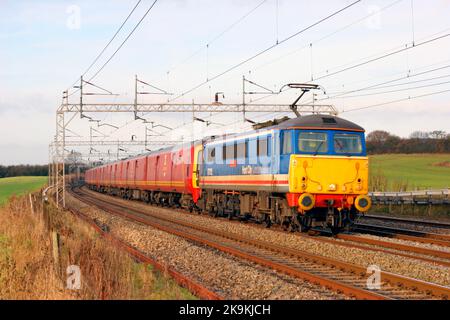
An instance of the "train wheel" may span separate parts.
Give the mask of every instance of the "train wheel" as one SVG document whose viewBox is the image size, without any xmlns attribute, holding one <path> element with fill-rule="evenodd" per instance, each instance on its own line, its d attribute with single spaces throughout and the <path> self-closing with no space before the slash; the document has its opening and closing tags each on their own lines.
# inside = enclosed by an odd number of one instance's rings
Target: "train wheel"
<svg viewBox="0 0 450 320">
<path fill-rule="evenodd" d="M 225 216 L 224 215 L 224 211 L 225 211 L 223 206 L 220 204 L 219 203 L 219 207 L 217 211 L 217 215 L 221 217 Z"/>
<path fill-rule="evenodd" d="M 270 228 L 272 226 L 272 222 L 270 217 L 271 216 L 267 215 L 265 217 L 264 223 L 266 228 Z"/>
<path fill-rule="evenodd" d="M 312 223 L 312 218 L 310 216 L 306 215 L 302 217 L 300 217 L 300 232 L 308 232 L 310 230 Z"/>
<path fill-rule="evenodd" d="M 291 222 L 289 225 L 288 229 L 287 230 L 288 232 L 293 233 L 300 229 L 300 226 L 296 225 L 295 223 Z"/>
<path fill-rule="evenodd" d="M 343 228 L 337 227 L 332 227 L 330 228 L 333 235 L 336 235 L 342 232 Z"/>
<path fill-rule="evenodd" d="M 290 219 L 289 217 L 285 217 L 282 223 L 282 227 L 284 231 L 288 231 L 288 229 L 290 225 L 291 221 L 290 223 Z"/>
</svg>

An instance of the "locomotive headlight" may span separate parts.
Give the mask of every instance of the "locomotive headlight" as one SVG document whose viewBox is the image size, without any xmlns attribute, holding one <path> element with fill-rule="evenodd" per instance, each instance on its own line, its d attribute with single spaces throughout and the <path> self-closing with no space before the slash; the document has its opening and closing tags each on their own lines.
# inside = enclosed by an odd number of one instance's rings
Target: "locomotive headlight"
<svg viewBox="0 0 450 320">
<path fill-rule="evenodd" d="M 366 212 L 370 209 L 371 205 L 371 200 L 368 196 L 364 195 L 359 195 L 355 200 L 355 206 L 358 210 L 362 212 Z"/>
<path fill-rule="evenodd" d="M 336 184 L 331 184 L 328 186 L 328 190 L 331 191 L 336 191 L 337 187 Z"/>
<path fill-rule="evenodd" d="M 305 211 L 309 210 L 313 208 L 315 204 L 315 200 L 313 196 L 312 195 L 308 193 L 303 193 L 299 198 L 298 203 L 300 208 Z"/>
</svg>

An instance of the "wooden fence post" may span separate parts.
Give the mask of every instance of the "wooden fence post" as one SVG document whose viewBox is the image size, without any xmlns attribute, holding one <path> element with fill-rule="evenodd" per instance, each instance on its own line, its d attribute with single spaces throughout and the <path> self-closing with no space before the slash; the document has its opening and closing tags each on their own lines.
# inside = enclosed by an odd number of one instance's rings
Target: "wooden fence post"
<svg viewBox="0 0 450 320">
<path fill-rule="evenodd" d="M 34 216 L 34 207 L 33 203 L 32 194 L 30 193 L 29 195 L 30 207 L 32 215 Z"/>
<path fill-rule="evenodd" d="M 51 233 L 52 247 L 53 257 L 55 270 L 59 278 L 60 276 L 61 278 L 60 258 L 60 251 L 59 238 L 59 234 L 55 231 L 53 230 Z"/>
</svg>

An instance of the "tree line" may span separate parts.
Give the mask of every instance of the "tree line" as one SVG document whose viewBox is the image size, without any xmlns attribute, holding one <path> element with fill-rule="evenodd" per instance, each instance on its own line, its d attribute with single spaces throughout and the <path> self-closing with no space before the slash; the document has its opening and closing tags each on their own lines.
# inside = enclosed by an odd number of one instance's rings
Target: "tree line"
<svg viewBox="0 0 450 320">
<path fill-rule="evenodd" d="M 48 165 L 18 165 L 4 166 L 0 165 L 0 178 L 8 177 L 23 176 L 47 176 L 48 174 Z"/>
<path fill-rule="evenodd" d="M 413 132 L 408 138 L 401 138 L 386 131 L 378 130 L 367 134 L 366 141 L 367 152 L 370 154 L 397 153 L 404 153 L 408 154 L 413 153 L 450 153 L 450 134 L 448 134 L 444 131 L 433 131 L 429 132 L 417 131 Z"/>
</svg>

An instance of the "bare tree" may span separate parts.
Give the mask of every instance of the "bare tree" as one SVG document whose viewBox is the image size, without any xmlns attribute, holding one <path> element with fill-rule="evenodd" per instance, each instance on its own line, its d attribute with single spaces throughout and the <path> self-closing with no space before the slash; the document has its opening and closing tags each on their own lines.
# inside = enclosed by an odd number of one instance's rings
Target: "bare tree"
<svg viewBox="0 0 450 320">
<path fill-rule="evenodd" d="M 430 135 L 428 132 L 420 131 L 414 131 L 414 132 L 410 134 L 410 138 L 413 139 L 427 139 L 431 136 Z"/>
<path fill-rule="evenodd" d="M 429 135 L 431 138 L 436 139 L 442 139 L 446 138 L 447 135 L 445 131 L 440 130 L 437 130 L 430 132 Z"/>
<path fill-rule="evenodd" d="M 372 132 L 367 135 L 367 141 L 375 142 L 376 143 L 385 142 L 391 135 L 389 132 L 381 130 L 377 130 Z"/>
</svg>

